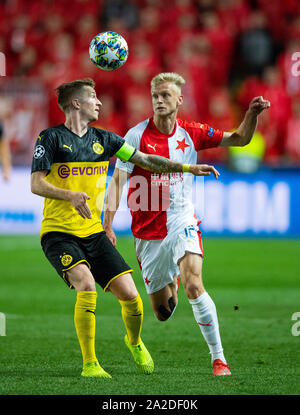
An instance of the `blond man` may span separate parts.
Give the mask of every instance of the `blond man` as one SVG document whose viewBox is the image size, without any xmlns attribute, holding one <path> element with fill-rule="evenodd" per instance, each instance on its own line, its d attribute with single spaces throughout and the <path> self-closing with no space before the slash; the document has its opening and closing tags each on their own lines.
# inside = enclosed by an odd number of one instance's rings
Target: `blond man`
<svg viewBox="0 0 300 415">
<path fill-rule="evenodd" d="M 116 237 L 112 227 L 114 215 L 118 206 L 124 185 L 129 177 L 128 205 L 132 215 L 132 230 L 135 240 L 135 248 L 146 290 L 156 317 L 161 321 L 166 321 L 172 316 L 177 304 L 178 276 L 180 276 L 186 295 L 191 305 L 195 319 L 209 348 L 213 369 L 213 375 L 230 375 L 231 373 L 223 352 L 215 304 L 204 287 L 202 275 L 203 250 L 199 222 L 195 215 L 192 199 L 192 176 L 186 171 L 173 175 L 159 175 L 144 170 L 130 162 L 118 160 L 114 174 L 109 186 L 106 200 L 107 206 L 104 218 L 104 228 L 112 243 L 116 245 Z M 259 96 L 252 100 L 242 123 L 234 133 L 224 132 L 201 122 L 189 122 L 177 118 L 178 111 L 183 102 L 182 87 L 186 81 L 177 73 L 161 73 L 151 80 L 151 92 L 153 111 L 153 116 L 130 129 L 125 137 L 126 142 L 145 153 L 163 156 L 188 166 L 197 162 L 197 153 L 203 149 L 221 146 L 243 146 L 249 143 L 256 128 L 258 114 L 269 107 L 270 103 Z M 140 196 L 146 203 L 137 205 L 135 195 L 138 185 L 145 191 Z"/>
</svg>

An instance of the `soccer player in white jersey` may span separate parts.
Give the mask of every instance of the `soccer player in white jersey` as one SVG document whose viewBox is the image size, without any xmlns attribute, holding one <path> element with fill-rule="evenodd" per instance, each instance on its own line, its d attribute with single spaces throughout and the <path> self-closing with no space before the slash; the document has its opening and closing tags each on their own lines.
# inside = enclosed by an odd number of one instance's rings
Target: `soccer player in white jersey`
<svg viewBox="0 0 300 415">
<path fill-rule="evenodd" d="M 181 88 L 185 81 L 180 75 L 173 73 L 161 73 L 151 80 L 151 93 L 154 116 L 143 121 L 128 131 L 125 137 L 126 142 L 145 153 L 160 155 L 185 164 L 184 173 L 158 175 L 142 169 L 129 162 L 117 161 L 114 173 L 108 188 L 103 227 L 112 243 L 116 246 L 116 237 L 112 227 L 114 216 L 119 205 L 123 187 L 129 177 L 128 205 L 132 215 L 132 232 L 135 238 L 135 247 L 146 289 L 156 316 L 160 321 L 165 321 L 172 315 L 177 304 L 177 279 L 179 274 L 194 315 L 195 319 L 209 348 L 213 369 L 213 375 L 230 375 L 231 373 L 223 352 L 215 304 L 204 287 L 202 279 L 202 269 L 203 253 L 200 233 L 191 198 L 192 176 L 188 173 L 189 165 L 197 163 L 197 152 L 203 149 L 221 146 L 243 146 L 249 143 L 256 129 L 258 114 L 270 106 L 270 102 L 260 96 L 252 100 L 242 122 L 235 132 L 224 132 L 202 123 L 184 121 L 177 118 L 178 111 L 183 102 Z"/>
</svg>

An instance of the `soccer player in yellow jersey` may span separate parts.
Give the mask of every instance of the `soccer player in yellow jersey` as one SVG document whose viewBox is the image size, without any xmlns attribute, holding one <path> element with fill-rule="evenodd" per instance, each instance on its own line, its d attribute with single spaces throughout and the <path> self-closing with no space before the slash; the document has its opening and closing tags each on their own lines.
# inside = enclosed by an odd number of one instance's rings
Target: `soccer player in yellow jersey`
<svg viewBox="0 0 300 415">
<path fill-rule="evenodd" d="M 98 119 L 101 103 L 96 95 L 94 81 L 90 79 L 82 79 L 60 85 L 57 89 L 58 104 L 66 116 L 65 123 L 42 131 L 37 139 L 33 155 L 31 181 L 32 192 L 45 198 L 41 234 L 41 244 L 45 255 L 69 287 L 75 289 L 77 293 L 74 315 L 74 321 L 83 359 L 82 376 L 108 378 L 112 377 L 99 364 L 95 351 L 95 314 L 97 294 L 96 283 L 100 285 L 105 292 L 111 292 L 120 302 L 122 316 L 126 330 L 125 343 L 131 352 L 138 369 L 143 373 L 150 374 L 154 369 L 153 359 L 140 338 L 143 318 L 143 305 L 131 275 L 132 271 L 107 237 L 103 229 L 100 218 L 103 207 L 109 158 L 114 155 L 124 161 L 129 161 L 144 169 L 156 172 L 190 172 L 195 175 L 208 175 L 212 172 L 217 179 L 219 173 L 211 165 L 184 165 L 159 156 L 145 154 L 132 147 L 116 134 L 89 126 L 90 123 Z"/>
</svg>

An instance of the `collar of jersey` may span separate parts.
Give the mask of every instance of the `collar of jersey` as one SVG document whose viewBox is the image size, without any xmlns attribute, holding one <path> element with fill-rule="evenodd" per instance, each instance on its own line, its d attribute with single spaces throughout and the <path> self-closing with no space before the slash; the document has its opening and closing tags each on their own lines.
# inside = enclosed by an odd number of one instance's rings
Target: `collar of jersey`
<svg viewBox="0 0 300 415">
<path fill-rule="evenodd" d="M 158 135 L 164 137 L 171 137 L 176 133 L 177 125 L 177 118 L 175 121 L 175 125 L 173 130 L 171 134 L 165 134 L 160 131 L 155 125 L 154 122 L 153 117 L 151 117 L 149 123 L 150 121 L 150 128 L 154 130 L 157 134 Z"/>
<path fill-rule="evenodd" d="M 88 126 L 87 132 L 82 136 L 77 135 L 77 134 L 72 131 L 67 127 L 66 128 L 65 124 L 62 124 L 63 127 L 76 137 L 80 139 L 82 139 L 88 134 L 90 126 L 89 128 Z"/>
</svg>

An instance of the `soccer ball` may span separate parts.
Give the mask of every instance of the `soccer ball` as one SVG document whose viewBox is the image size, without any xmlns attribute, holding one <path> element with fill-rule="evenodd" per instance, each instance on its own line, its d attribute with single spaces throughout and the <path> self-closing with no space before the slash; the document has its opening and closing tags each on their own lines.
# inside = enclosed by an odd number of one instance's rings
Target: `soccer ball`
<svg viewBox="0 0 300 415">
<path fill-rule="evenodd" d="M 116 33 L 111 31 L 106 31 L 108 32 L 103 32 L 95 36 L 91 42 L 89 48 L 89 53 L 91 61 L 99 68 L 103 70 L 108 71 L 114 70 L 120 68 L 126 61 L 128 57 L 128 46 L 126 40 L 120 35 Z"/>
</svg>

